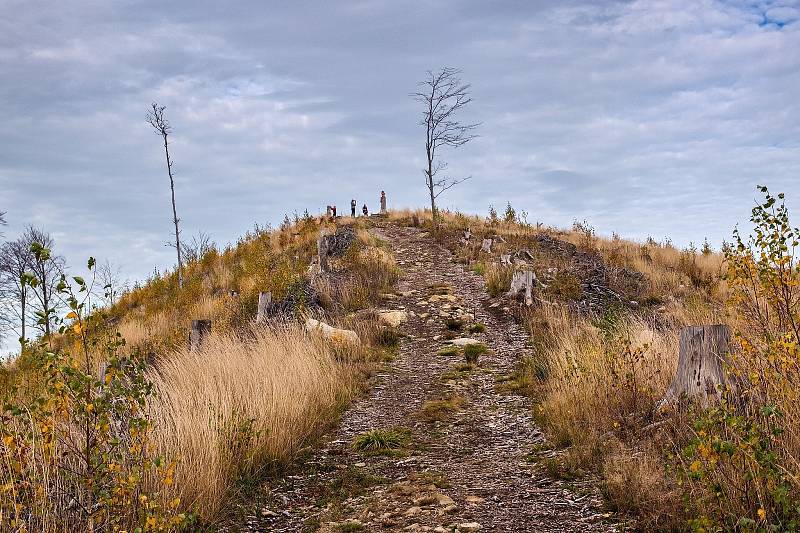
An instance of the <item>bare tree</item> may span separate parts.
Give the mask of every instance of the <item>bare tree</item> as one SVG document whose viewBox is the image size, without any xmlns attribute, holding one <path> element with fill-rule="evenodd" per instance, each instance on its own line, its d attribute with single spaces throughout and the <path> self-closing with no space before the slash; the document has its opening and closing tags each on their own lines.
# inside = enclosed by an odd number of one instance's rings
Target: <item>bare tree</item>
<svg viewBox="0 0 800 533">
<path fill-rule="evenodd" d="M 2 304 L 3 330 L 16 332 L 20 339 L 27 339 L 27 329 L 30 319 L 30 288 L 23 280 L 25 273 L 29 271 L 33 260 L 29 244 L 21 237 L 16 240 L 3 243 L 0 249 L 0 300 Z"/>
<path fill-rule="evenodd" d="M 204 255 L 216 247 L 215 243 L 211 239 L 210 235 L 202 231 L 198 231 L 196 235 L 192 236 L 192 240 L 189 242 L 184 241 L 182 244 L 183 248 L 182 255 L 188 264 L 202 259 Z"/>
<path fill-rule="evenodd" d="M 29 226 L 20 238 L 22 245 L 31 250 L 31 246 L 36 243 L 50 252 L 39 255 L 32 253 L 28 269 L 38 281 L 36 285 L 31 287 L 33 296 L 32 309 L 37 320 L 36 325 L 47 337 L 51 332 L 51 320 L 61 303 L 55 296 L 57 292 L 56 288 L 63 272 L 65 264 L 64 257 L 52 253 L 54 246 L 54 241 L 50 234 L 40 229 Z"/>
<path fill-rule="evenodd" d="M 6 212 L 0 212 L 0 226 L 5 226 L 7 223 L 5 219 Z M 3 237 L 4 235 L 1 231 L 0 233 L 0 237 Z"/>
<path fill-rule="evenodd" d="M 173 217 L 173 221 L 175 228 L 175 248 L 177 252 L 178 272 L 178 283 L 181 288 L 183 284 L 182 257 L 182 250 L 180 240 L 179 220 L 177 216 L 176 206 L 174 181 L 172 169 L 173 163 L 169 154 L 168 141 L 168 137 L 172 131 L 170 124 L 164 115 L 165 106 L 160 106 L 154 102 L 147 114 L 147 121 L 153 128 L 156 134 L 163 138 L 167 169 L 170 182 Z"/>
<path fill-rule="evenodd" d="M 122 279 L 121 271 L 119 267 L 107 260 L 97 267 L 97 273 L 98 283 L 96 296 L 101 299 L 106 306 L 113 306 L 121 294 L 125 292 L 128 288 L 128 281 Z"/>
<path fill-rule="evenodd" d="M 437 158 L 439 149 L 443 147 L 460 147 L 476 137 L 473 132 L 479 124 L 466 124 L 457 120 L 456 114 L 472 101 L 469 92 L 471 85 L 462 83 L 459 77 L 460 70 L 446 67 L 437 72 L 428 71 L 426 80 L 419 83 L 420 91 L 412 94 L 415 99 L 423 104 L 424 110 L 420 125 L 424 127 L 426 132 L 426 166 L 423 170 L 431 202 L 432 217 L 435 223 L 437 217 L 436 198 L 445 191 L 470 178 L 450 178 L 438 174 L 448 167 L 446 163 Z"/>
</svg>

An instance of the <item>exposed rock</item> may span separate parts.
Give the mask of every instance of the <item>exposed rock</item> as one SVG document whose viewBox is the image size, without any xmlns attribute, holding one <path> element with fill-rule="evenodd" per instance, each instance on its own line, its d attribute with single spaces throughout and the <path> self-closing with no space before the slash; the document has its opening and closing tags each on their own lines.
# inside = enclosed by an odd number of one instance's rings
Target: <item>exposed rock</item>
<svg viewBox="0 0 800 533">
<path fill-rule="evenodd" d="M 395 310 L 393 311 L 380 311 L 378 314 L 380 320 L 385 324 L 392 327 L 397 327 L 406 322 L 408 318 L 408 313 L 404 311 Z"/>
<path fill-rule="evenodd" d="M 408 517 L 409 516 L 414 516 L 419 514 L 422 510 L 420 506 L 416 505 L 414 505 L 406 510 L 403 514 Z"/>
<path fill-rule="evenodd" d="M 485 502 L 485 498 L 473 495 L 468 495 L 464 498 L 467 503 L 478 504 Z"/>
<path fill-rule="evenodd" d="M 305 324 L 306 330 L 313 333 L 315 331 L 321 333 L 323 337 L 337 343 L 342 343 L 359 344 L 360 342 L 358 335 L 355 331 L 335 328 L 325 323 L 308 317 Z"/>
<path fill-rule="evenodd" d="M 439 493 L 435 494 L 435 496 L 438 505 L 446 507 L 454 504 L 455 503 L 453 499 L 447 495 Z"/>
<path fill-rule="evenodd" d="M 463 532 L 466 533 L 479 531 L 481 529 L 481 525 L 476 522 L 470 522 L 466 523 L 462 523 L 457 526 L 459 532 Z"/>
<path fill-rule="evenodd" d="M 450 340 L 449 343 L 453 345 L 461 347 L 474 344 L 479 344 L 480 341 L 471 338 L 461 337 L 463 338 L 458 338 Z"/>
</svg>

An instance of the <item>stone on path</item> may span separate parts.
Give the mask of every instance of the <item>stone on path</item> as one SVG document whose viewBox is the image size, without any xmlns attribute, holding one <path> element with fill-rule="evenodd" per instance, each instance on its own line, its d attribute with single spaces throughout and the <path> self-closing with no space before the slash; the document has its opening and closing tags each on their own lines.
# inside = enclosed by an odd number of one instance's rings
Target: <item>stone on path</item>
<svg viewBox="0 0 800 533">
<path fill-rule="evenodd" d="M 398 310 L 394 310 L 392 311 L 379 311 L 379 319 L 385 324 L 392 327 L 397 327 L 406 322 L 408 318 L 408 313 L 404 311 Z"/>
<path fill-rule="evenodd" d="M 462 523 L 457 526 L 459 532 L 476 532 L 481 529 L 481 525 L 476 522 L 470 522 L 466 523 Z"/>
<path fill-rule="evenodd" d="M 336 328 L 318 320 L 312 318 L 308 318 L 305 324 L 306 330 L 310 332 L 317 332 L 321 333 L 323 337 L 334 342 L 342 343 L 359 344 L 360 342 L 358 335 L 355 331 Z"/>
<path fill-rule="evenodd" d="M 461 337 L 463 338 L 458 338 L 450 340 L 449 343 L 455 346 L 462 347 L 475 344 L 480 344 L 480 341 L 471 338 Z"/>
</svg>

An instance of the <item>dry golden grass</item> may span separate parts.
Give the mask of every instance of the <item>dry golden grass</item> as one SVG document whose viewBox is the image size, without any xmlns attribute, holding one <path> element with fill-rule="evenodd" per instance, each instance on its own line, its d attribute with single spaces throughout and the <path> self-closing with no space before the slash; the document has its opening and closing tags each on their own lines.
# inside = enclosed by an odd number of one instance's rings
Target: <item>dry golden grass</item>
<svg viewBox="0 0 800 533">
<path fill-rule="evenodd" d="M 213 335 L 197 353 L 184 350 L 159 357 L 152 376 L 158 398 L 152 406 L 156 422 L 155 439 L 162 455 L 180 459 L 176 474 L 176 492 L 187 507 L 197 509 L 203 518 L 211 519 L 217 516 L 232 487 L 241 476 L 254 473 L 265 465 L 290 461 L 295 452 L 328 425 L 352 392 L 352 373 L 344 366 L 336 362 L 330 348 L 317 338 L 311 337 L 293 327 L 278 330 L 258 329 L 252 338 L 243 340 L 227 335 Z"/>
</svg>

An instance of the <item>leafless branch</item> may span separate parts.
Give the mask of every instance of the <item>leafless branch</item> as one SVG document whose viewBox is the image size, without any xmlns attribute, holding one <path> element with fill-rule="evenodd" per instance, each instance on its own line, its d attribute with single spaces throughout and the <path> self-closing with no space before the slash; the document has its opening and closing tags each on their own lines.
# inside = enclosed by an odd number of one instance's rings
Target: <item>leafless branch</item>
<svg viewBox="0 0 800 533">
<path fill-rule="evenodd" d="M 423 171 L 431 202 L 431 208 L 435 219 L 436 215 L 436 198 L 445 191 L 465 181 L 470 178 L 436 178 L 437 174 L 446 167 L 446 164 L 437 158 L 440 147 L 460 147 L 475 138 L 474 131 L 480 123 L 463 123 L 456 119 L 456 114 L 472 101 L 469 93 L 471 85 L 462 83 L 459 77 L 460 71 L 452 68 L 444 68 L 436 72 L 428 71 L 426 80 L 419 83 L 420 91 L 411 94 L 424 108 L 420 124 L 426 130 L 426 167 Z"/>
</svg>

